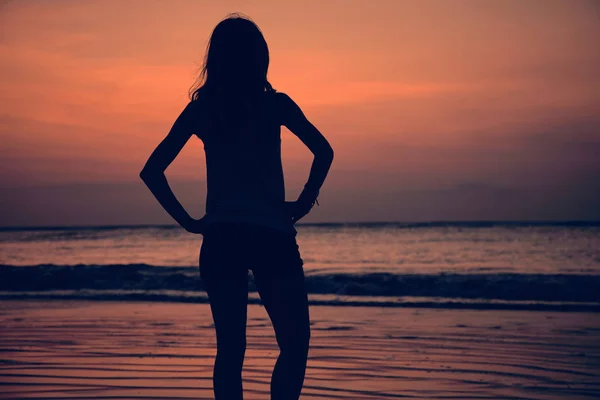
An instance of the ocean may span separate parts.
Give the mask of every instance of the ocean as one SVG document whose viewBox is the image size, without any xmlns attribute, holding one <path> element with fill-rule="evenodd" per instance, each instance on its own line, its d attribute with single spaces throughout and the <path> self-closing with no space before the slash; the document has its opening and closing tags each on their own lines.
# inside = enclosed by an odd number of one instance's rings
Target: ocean
<svg viewBox="0 0 600 400">
<path fill-rule="evenodd" d="M 297 225 L 298 242 L 303 260 L 310 300 L 313 304 L 493 308 L 547 308 L 559 310 L 600 310 L 600 223 L 524 223 L 458 222 L 413 224 L 375 223 Z M 198 272 L 198 258 L 203 236 L 190 234 L 176 226 L 154 226 L 122 227 L 59 228 L 0 228 L 0 298 L 84 298 L 92 300 L 115 299 L 166 301 L 207 301 Z M 250 302 L 259 302 L 250 276 Z"/>
</svg>

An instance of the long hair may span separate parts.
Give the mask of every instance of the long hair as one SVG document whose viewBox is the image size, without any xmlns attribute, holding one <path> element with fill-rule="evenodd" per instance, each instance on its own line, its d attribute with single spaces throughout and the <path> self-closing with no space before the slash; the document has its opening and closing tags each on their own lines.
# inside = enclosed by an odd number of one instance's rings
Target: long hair
<svg viewBox="0 0 600 400">
<path fill-rule="evenodd" d="M 214 28 L 208 44 L 202 68 L 199 76 L 189 92 L 190 100 L 197 100 L 200 92 L 206 90 L 215 93 L 226 93 L 232 95 L 251 95 L 267 91 L 275 91 L 267 79 L 267 75 L 269 64 L 269 52 L 267 44 L 262 33 L 256 24 L 248 17 L 238 13 L 229 15 Z"/>
</svg>

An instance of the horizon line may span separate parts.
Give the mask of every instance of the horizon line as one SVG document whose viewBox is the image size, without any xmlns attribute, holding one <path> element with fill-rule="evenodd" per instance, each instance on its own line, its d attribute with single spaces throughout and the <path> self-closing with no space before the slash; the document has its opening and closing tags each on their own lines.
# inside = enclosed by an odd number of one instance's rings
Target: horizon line
<svg viewBox="0 0 600 400">
<path fill-rule="evenodd" d="M 517 227 L 534 226 L 556 226 L 579 227 L 587 227 L 600 226 L 600 220 L 438 220 L 436 221 L 413 222 L 399 221 L 359 221 L 337 222 L 308 222 L 295 224 L 299 227 L 339 227 L 343 226 L 352 227 L 377 227 L 392 226 L 400 228 L 439 227 L 447 226 L 450 227 L 467 227 L 471 228 L 499 226 Z M 124 229 L 145 229 L 149 228 L 170 229 L 184 229 L 176 224 L 124 224 L 122 225 L 65 225 L 61 226 L 57 225 L 29 226 L 0 226 L 0 232 L 13 231 L 56 230 L 101 230 Z"/>
</svg>

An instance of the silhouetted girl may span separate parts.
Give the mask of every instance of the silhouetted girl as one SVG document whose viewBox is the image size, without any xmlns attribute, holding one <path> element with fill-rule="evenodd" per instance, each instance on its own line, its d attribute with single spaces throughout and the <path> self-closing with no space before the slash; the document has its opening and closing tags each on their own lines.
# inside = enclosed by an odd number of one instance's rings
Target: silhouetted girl
<svg viewBox="0 0 600 400">
<path fill-rule="evenodd" d="M 271 400 L 293 400 L 299 398 L 304 379 L 310 338 L 309 310 L 304 280 L 303 262 L 297 245 L 295 223 L 309 212 L 314 204 L 333 160 L 333 151 L 326 139 L 306 118 L 294 101 L 285 94 L 274 90 L 267 80 L 269 54 L 266 42 L 259 28 L 245 16 L 232 15 L 219 23 L 212 33 L 198 87 L 191 91 L 191 100 L 179 116 L 168 134 L 151 155 L 140 175 L 165 210 L 188 232 L 204 234 L 199 258 L 200 276 L 208 296 L 216 330 L 217 346 L 213 380 L 216 400 L 242 400 L 242 368 L 246 346 L 246 321 L 248 289 L 248 269 L 252 270 L 257 290 L 273 324 L 280 351 L 271 379 Z M 207 188 L 206 215 L 198 220 L 192 219 L 175 197 L 163 173 L 192 135 L 199 137 L 204 144 L 207 173 Z M 286 203 L 281 157 L 280 129 L 283 124 L 315 154 L 307 183 L 296 201 Z"/>
</svg>

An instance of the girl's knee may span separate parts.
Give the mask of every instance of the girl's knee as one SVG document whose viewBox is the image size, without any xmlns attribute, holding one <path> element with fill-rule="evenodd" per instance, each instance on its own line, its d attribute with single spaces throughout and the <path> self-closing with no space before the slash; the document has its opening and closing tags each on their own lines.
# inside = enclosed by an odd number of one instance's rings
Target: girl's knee
<svg viewBox="0 0 600 400">
<path fill-rule="evenodd" d="M 223 358 L 235 360 L 244 358 L 246 349 L 246 342 L 244 341 L 229 342 L 221 341 L 222 342 L 217 344 L 217 356 Z"/>
<path fill-rule="evenodd" d="M 310 341 L 311 334 L 310 332 L 310 328 L 299 330 L 294 330 L 278 336 L 277 340 L 281 351 L 292 353 L 304 354 L 308 352 Z"/>
</svg>

